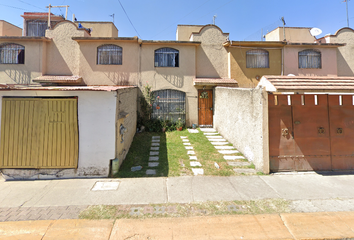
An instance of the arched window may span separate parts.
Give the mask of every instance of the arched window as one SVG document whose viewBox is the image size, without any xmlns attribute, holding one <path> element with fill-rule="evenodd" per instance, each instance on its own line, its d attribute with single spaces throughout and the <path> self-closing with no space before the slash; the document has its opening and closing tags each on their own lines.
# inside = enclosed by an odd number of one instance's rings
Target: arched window
<svg viewBox="0 0 354 240">
<path fill-rule="evenodd" d="M 0 64 L 24 64 L 25 52 L 25 48 L 24 46 L 12 43 L 10 43 L 6 44 L 0 45 Z"/>
<path fill-rule="evenodd" d="M 101 65 L 122 65 L 122 48 L 116 45 L 102 45 L 97 48 L 97 64 Z"/>
<path fill-rule="evenodd" d="M 159 90 L 153 92 L 154 96 L 153 111 L 152 115 L 151 115 L 153 119 L 168 120 L 176 122 L 180 117 L 182 121 L 185 121 L 186 108 L 185 105 L 185 93 L 177 90 L 165 89 L 167 90 Z"/>
<path fill-rule="evenodd" d="M 321 52 L 316 50 L 311 49 L 307 49 L 307 50 L 300 51 L 298 54 L 299 64 L 299 68 L 321 68 Z"/>
<path fill-rule="evenodd" d="M 155 50 L 155 67 L 178 67 L 179 65 L 179 51 L 175 49 L 169 48 L 162 48 Z"/>
<path fill-rule="evenodd" d="M 269 55 L 268 51 L 264 50 L 256 49 L 254 50 L 250 50 L 246 52 L 246 67 L 249 68 L 269 68 Z"/>
</svg>

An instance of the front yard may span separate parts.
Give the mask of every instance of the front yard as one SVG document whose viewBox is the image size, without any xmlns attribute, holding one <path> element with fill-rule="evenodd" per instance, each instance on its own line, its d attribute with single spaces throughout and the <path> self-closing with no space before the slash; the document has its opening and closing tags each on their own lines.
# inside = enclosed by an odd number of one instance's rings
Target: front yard
<svg viewBox="0 0 354 240">
<path fill-rule="evenodd" d="M 192 168 L 190 165 L 190 160 L 185 147 L 181 138 L 181 136 L 186 136 L 192 146 L 198 161 L 204 170 L 204 175 L 215 176 L 226 176 L 239 175 L 241 174 L 234 171 L 234 167 L 230 166 L 224 158 L 222 154 L 217 151 L 207 138 L 202 131 L 195 133 L 189 133 L 187 130 L 162 133 L 153 133 L 149 132 L 137 133 L 134 138 L 132 145 L 126 158 L 120 168 L 119 172 L 114 177 L 124 178 L 139 177 L 146 177 L 151 176 L 156 177 L 160 176 L 167 177 L 193 175 Z M 153 136 L 159 136 L 160 139 L 158 167 L 148 167 L 151 144 Z M 156 169 L 156 174 L 152 175 L 146 175 L 146 169 Z M 132 171 L 132 167 L 135 167 L 140 165 L 142 170 Z M 249 166 L 239 167 L 240 168 L 254 168 L 253 163 Z M 243 156 L 240 152 L 233 155 Z M 246 160 L 238 160 L 241 161 L 248 161 Z"/>
</svg>

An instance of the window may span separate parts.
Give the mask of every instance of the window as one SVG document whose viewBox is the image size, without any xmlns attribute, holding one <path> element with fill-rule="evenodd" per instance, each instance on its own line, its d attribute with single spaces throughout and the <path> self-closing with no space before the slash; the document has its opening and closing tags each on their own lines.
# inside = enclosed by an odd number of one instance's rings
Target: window
<svg viewBox="0 0 354 240">
<path fill-rule="evenodd" d="M 178 67 L 179 65 L 179 51 L 175 49 L 169 48 L 162 48 L 155 50 L 155 67 Z"/>
<path fill-rule="evenodd" d="M 269 55 L 268 51 L 264 50 L 250 50 L 246 52 L 246 67 L 249 68 L 269 68 Z"/>
<path fill-rule="evenodd" d="M 97 64 L 108 65 L 121 65 L 122 63 L 122 48 L 118 46 L 114 45 L 102 45 L 97 48 Z"/>
<path fill-rule="evenodd" d="M 180 117 L 182 121 L 185 121 L 185 93 L 177 90 L 172 90 L 169 89 L 165 90 L 159 90 L 153 92 L 154 96 L 153 111 L 152 115 L 151 115 L 153 119 L 169 120 L 175 123 Z"/>
<path fill-rule="evenodd" d="M 321 68 L 321 52 L 320 52 L 316 50 L 308 49 L 309 50 L 304 50 L 299 52 L 299 68 Z"/>
<path fill-rule="evenodd" d="M 24 64 L 25 51 L 25 47 L 20 45 L 16 44 L 9 43 L 9 44 L 0 45 L 0 64 Z"/>
<path fill-rule="evenodd" d="M 27 28 L 26 35 L 29 36 L 45 36 L 45 32 L 48 27 L 48 23 L 45 21 L 28 21 L 27 24 Z"/>
</svg>

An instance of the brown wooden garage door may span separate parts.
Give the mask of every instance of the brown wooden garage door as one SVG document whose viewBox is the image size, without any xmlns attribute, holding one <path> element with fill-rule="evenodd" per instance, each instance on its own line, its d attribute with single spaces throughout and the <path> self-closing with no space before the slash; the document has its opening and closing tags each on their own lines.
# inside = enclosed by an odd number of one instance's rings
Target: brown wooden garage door
<svg viewBox="0 0 354 240">
<path fill-rule="evenodd" d="M 347 170 L 354 169 L 354 116 L 353 95 L 298 95 L 269 95 L 269 139 L 270 161 L 270 169 L 272 172 L 281 171 L 306 171 L 313 170 L 317 171 L 332 170 Z"/>
<path fill-rule="evenodd" d="M 77 109 L 77 98 L 54 99 L 52 98 L 2 98 L 1 133 L 0 164 L 0 168 L 77 168 L 78 158 L 78 132 Z"/>
</svg>

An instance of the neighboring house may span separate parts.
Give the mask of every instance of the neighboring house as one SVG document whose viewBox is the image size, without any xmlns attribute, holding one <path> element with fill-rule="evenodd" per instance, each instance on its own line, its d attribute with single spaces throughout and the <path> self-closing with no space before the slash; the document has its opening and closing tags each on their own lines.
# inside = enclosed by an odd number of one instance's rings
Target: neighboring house
<svg viewBox="0 0 354 240">
<path fill-rule="evenodd" d="M 317 42 L 324 43 L 334 43 L 345 44 L 345 46 L 338 48 L 337 53 L 337 60 L 338 76 L 354 76 L 354 57 L 353 53 L 354 49 L 354 30 L 350 28 L 345 27 L 340 29 L 333 35 L 327 35 L 317 40 Z"/>
<path fill-rule="evenodd" d="M 1 127 L 1 151 L 0 168 L 6 178 L 35 178 L 108 176 L 112 159 L 118 159 L 120 165 L 124 160 L 136 131 L 137 91 L 136 86 L 127 86 L 123 84 L 105 84 L 104 79 L 97 78 L 93 81 L 94 77 L 87 79 L 80 75 L 82 62 L 80 60 L 85 51 L 81 51 L 80 44 L 71 38 L 91 36 L 86 29 L 78 29 L 75 24 L 69 21 L 61 21 L 45 31 L 45 36 L 0 37 L 0 65 Z M 109 55 L 103 55 L 101 61 L 111 64 Z M 88 51 L 96 53 L 98 49 L 94 48 Z M 93 67 L 99 64 L 94 60 Z"/>
<path fill-rule="evenodd" d="M 0 20 L 0 36 L 22 36 L 22 29 L 14 25 L 3 20 Z"/>
</svg>

